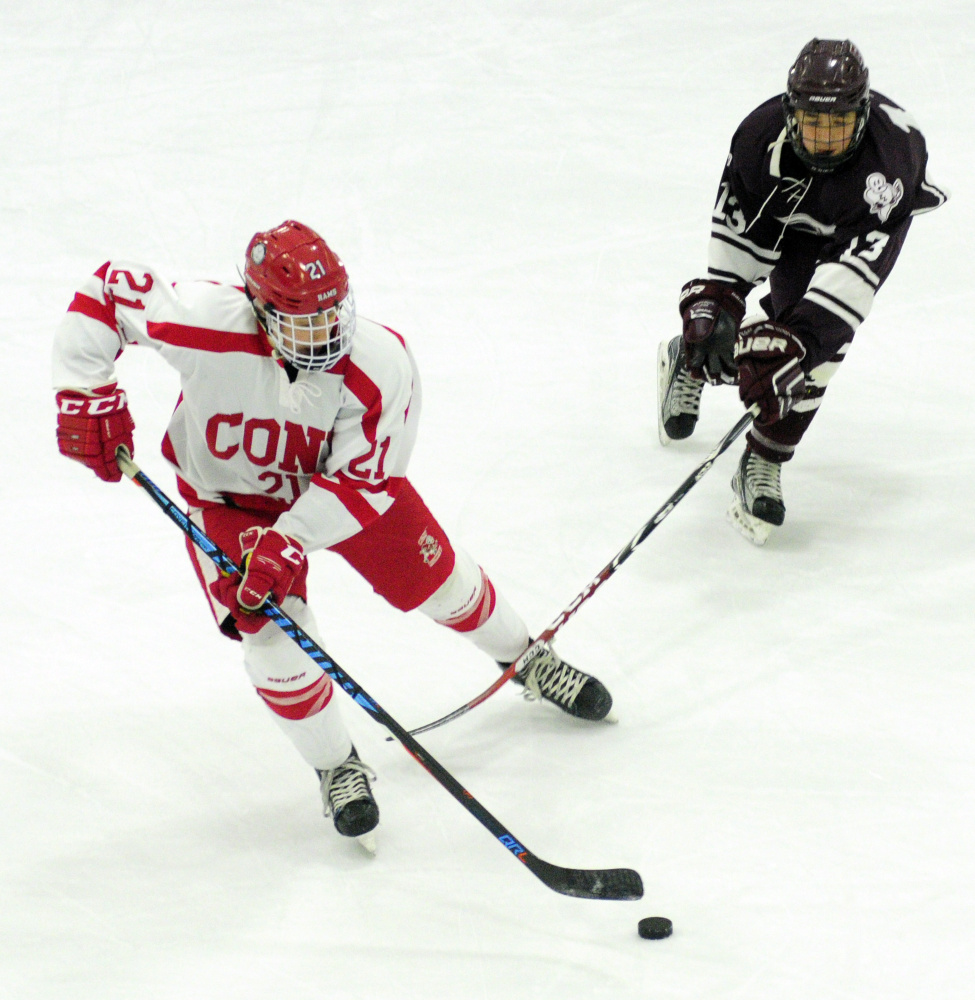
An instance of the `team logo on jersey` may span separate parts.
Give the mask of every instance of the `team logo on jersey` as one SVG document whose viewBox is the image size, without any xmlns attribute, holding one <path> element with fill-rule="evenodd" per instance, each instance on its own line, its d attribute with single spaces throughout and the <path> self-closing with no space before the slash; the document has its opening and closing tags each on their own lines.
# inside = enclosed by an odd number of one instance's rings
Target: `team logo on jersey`
<svg viewBox="0 0 975 1000">
<path fill-rule="evenodd" d="M 421 556 L 426 565 L 432 567 L 439 559 L 442 553 L 442 547 L 438 540 L 434 537 L 425 529 L 419 538 L 418 543 Z"/>
<path fill-rule="evenodd" d="M 863 197 L 870 207 L 871 214 L 876 214 L 882 222 L 886 222 L 895 206 L 900 202 L 904 193 L 904 187 L 902 181 L 897 177 L 893 183 L 889 183 L 881 172 L 874 172 L 868 176 Z"/>
</svg>

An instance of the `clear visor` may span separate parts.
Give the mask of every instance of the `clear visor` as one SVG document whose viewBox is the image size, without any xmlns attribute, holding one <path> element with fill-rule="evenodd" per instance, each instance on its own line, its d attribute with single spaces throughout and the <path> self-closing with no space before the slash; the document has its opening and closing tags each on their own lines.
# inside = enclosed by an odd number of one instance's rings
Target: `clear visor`
<svg viewBox="0 0 975 1000">
<path fill-rule="evenodd" d="M 265 312 L 265 326 L 275 348 L 282 358 L 298 368 L 306 370 L 327 370 L 349 351 L 356 326 L 356 317 L 354 299 L 351 290 L 341 302 L 330 308 L 311 314 L 295 314 L 281 313 L 269 308 Z"/>
</svg>

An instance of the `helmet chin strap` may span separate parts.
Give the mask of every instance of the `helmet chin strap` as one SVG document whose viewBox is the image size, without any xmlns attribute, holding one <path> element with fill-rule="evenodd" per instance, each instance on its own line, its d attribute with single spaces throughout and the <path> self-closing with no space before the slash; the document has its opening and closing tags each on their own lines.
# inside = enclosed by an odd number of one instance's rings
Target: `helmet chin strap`
<svg viewBox="0 0 975 1000">
<path fill-rule="evenodd" d="M 271 359 L 282 367 L 286 367 L 286 362 L 275 344 L 273 339 L 268 332 L 264 312 L 259 306 L 250 291 L 245 285 L 244 290 L 252 308 L 262 338 L 269 351 Z"/>
<path fill-rule="evenodd" d="M 259 320 L 260 331 L 265 343 L 269 350 L 271 359 L 278 365 L 286 370 L 296 367 L 290 364 L 279 351 L 273 340 L 268 333 L 265 325 Z"/>
</svg>

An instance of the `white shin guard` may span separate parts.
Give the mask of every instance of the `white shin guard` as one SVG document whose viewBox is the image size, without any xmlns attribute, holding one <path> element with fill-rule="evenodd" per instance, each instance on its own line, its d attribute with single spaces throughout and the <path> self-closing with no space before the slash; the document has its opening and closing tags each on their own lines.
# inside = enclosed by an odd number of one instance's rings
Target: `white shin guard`
<svg viewBox="0 0 975 1000">
<path fill-rule="evenodd" d="M 317 770 L 323 771 L 334 769 L 348 758 L 352 748 L 352 742 L 344 723 L 336 699 L 332 698 L 326 706 L 316 714 L 303 719 L 287 719 L 268 709 L 275 721 L 307 763 Z"/>
<path fill-rule="evenodd" d="M 269 702 L 278 701 L 284 704 L 302 699 L 301 693 L 319 684 L 323 675 L 321 669 L 277 625 L 269 624 L 256 634 L 243 636 L 245 666 L 252 683 L 265 696 L 265 703 L 275 721 L 309 765 L 319 770 L 329 770 L 344 762 L 351 750 L 352 742 L 342 718 L 335 692 L 326 686 L 321 689 L 329 696 L 323 707 L 316 708 L 323 696 L 308 699 L 310 714 L 299 718 L 291 718 L 274 711 Z M 290 595 L 282 604 L 282 609 L 292 618 L 317 642 L 321 642 L 313 614 L 305 602 Z"/>
</svg>

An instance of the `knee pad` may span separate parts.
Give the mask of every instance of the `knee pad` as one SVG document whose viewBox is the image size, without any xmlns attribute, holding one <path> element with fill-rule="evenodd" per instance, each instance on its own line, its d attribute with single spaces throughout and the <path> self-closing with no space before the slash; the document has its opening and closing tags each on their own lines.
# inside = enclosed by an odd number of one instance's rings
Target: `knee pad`
<svg viewBox="0 0 975 1000">
<path fill-rule="evenodd" d="M 307 654 L 276 625 L 268 624 L 257 633 L 243 636 L 245 668 L 253 685 L 272 711 L 284 718 L 299 719 L 316 714 L 327 704 L 332 695 L 331 680 Z M 296 623 L 316 641 L 320 641 L 314 616 L 304 601 L 292 595 L 285 598 L 282 608 Z"/>
<path fill-rule="evenodd" d="M 461 632 L 471 631 L 485 622 L 493 610 L 495 602 L 495 590 L 488 577 L 466 552 L 455 549 L 455 563 L 452 572 L 440 587 L 419 607 L 422 612 L 439 623 Z"/>
<path fill-rule="evenodd" d="M 527 627 L 501 594 L 497 593 L 489 578 L 467 553 L 455 547 L 455 566 L 447 581 L 418 609 L 439 623 L 461 633 L 494 659 L 509 663 L 528 647 L 529 637 Z"/>
</svg>

